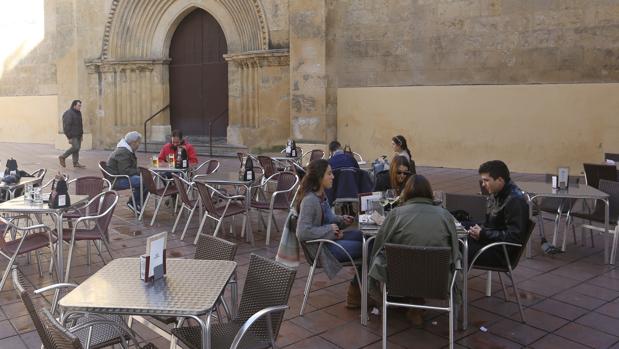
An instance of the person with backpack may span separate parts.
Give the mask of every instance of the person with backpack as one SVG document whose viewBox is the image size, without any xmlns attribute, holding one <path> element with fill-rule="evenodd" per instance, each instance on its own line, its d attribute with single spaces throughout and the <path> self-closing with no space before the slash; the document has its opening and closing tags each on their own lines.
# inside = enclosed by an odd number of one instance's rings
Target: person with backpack
<svg viewBox="0 0 619 349">
<path fill-rule="evenodd" d="M 82 102 L 79 100 L 73 100 L 69 109 L 64 113 L 62 118 L 63 122 L 63 132 L 71 145 L 71 147 L 58 157 L 61 166 L 66 167 L 65 159 L 72 155 L 72 160 L 74 168 L 85 168 L 85 166 L 79 163 L 79 152 L 81 145 L 83 134 L 83 124 L 81 110 Z"/>
</svg>

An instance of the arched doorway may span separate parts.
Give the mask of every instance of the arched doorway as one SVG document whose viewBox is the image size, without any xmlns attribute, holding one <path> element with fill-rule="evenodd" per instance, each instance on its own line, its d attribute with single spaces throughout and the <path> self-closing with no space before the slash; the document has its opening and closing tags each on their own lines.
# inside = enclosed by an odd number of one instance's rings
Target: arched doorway
<svg viewBox="0 0 619 349">
<path fill-rule="evenodd" d="M 179 25 L 173 35 L 170 47 L 170 56 L 171 60 L 169 68 L 170 90 L 170 115 L 172 128 L 181 130 L 188 135 L 209 135 L 209 122 L 213 120 L 213 137 L 225 137 L 228 124 L 228 66 L 222 55 L 227 54 L 227 45 L 223 30 L 212 15 L 201 9 L 196 9 L 185 17 Z"/>
</svg>

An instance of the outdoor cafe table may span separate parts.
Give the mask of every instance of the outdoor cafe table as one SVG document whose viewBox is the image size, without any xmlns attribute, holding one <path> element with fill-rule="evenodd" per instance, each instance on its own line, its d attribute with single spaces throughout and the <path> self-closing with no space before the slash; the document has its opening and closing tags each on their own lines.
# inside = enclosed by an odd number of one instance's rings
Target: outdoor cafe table
<svg viewBox="0 0 619 349">
<path fill-rule="evenodd" d="M 18 197 L 0 204 L 0 214 L 16 214 L 35 215 L 37 220 L 41 221 L 41 215 L 48 214 L 52 216 L 55 224 L 55 228 L 57 233 L 60 237 L 57 242 L 56 254 L 57 260 L 56 266 L 58 281 L 61 282 L 67 282 L 67 279 L 63 280 L 62 275 L 64 275 L 64 264 L 62 242 L 62 217 L 65 211 L 78 207 L 87 202 L 89 198 L 87 195 L 70 195 L 71 203 L 70 207 L 58 208 L 51 208 L 48 203 L 38 204 L 34 204 L 30 202 L 26 202 L 22 196 Z"/>
<path fill-rule="evenodd" d="M 201 182 L 211 185 L 218 186 L 232 186 L 236 188 L 241 187 L 245 188 L 245 199 L 246 220 L 242 230 L 242 234 L 246 234 L 246 240 L 250 242 L 253 247 L 254 245 L 254 240 L 252 227 L 251 225 L 249 213 L 251 208 L 251 190 L 253 181 L 250 180 L 246 181 L 238 178 L 238 172 L 232 172 L 225 174 L 219 173 L 215 173 L 210 176 L 201 176 L 193 180 Z"/>
<path fill-rule="evenodd" d="M 359 223 L 359 228 L 363 235 L 362 254 L 362 273 L 361 310 L 361 321 L 362 325 L 367 326 L 368 318 L 367 306 L 368 302 L 368 281 L 369 255 L 371 252 L 369 249 L 370 242 L 376 238 L 380 226 L 372 223 L 366 224 Z M 468 326 L 468 280 L 467 276 L 468 266 L 468 242 L 467 238 L 468 234 L 462 225 L 456 222 L 456 229 L 459 242 L 463 245 L 462 254 L 463 285 L 462 296 L 463 309 L 462 320 L 462 329 L 466 330 Z"/>
<path fill-rule="evenodd" d="M 210 329 L 212 310 L 236 268 L 236 262 L 228 261 L 185 259 L 167 259 L 167 274 L 161 279 L 147 283 L 140 279 L 140 258 L 119 258 L 112 261 L 94 274 L 60 300 L 59 305 L 66 311 L 65 317 L 73 312 L 89 312 L 101 314 L 110 314 L 144 316 L 167 316 L 189 318 L 196 320 L 202 328 L 202 348 L 209 349 L 211 346 Z M 206 320 L 200 317 L 206 315 Z"/>
<path fill-rule="evenodd" d="M 567 189 L 553 189 L 551 183 L 541 182 L 517 182 L 518 187 L 528 194 L 532 203 L 536 199 L 546 197 L 550 198 L 573 199 L 590 199 L 599 200 L 603 202 L 605 206 L 605 220 L 604 225 L 605 233 L 605 249 L 604 260 L 611 264 L 615 264 L 617 241 L 618 236 L 614 235 L 610 256 L 608 255 L 609 219 L 609 195 L 591 186 L 570 184 Z M 532 216 L 533 205 L 530 205 L 530 216 Z"/>
<path fill-rule="evenodd" d="M 0 187 L 0 191 L 5 191 L 5 199 L 12 199 L 15 197 L 15 193 L 18 189 L 23 188 L 28 184 L 32 184 L 40 180 L 40 178 L 36 177 L 21 177 L 19 181 L 17 183 L 6 185 L 8 184 L 1 185 Z"/>
</svg>

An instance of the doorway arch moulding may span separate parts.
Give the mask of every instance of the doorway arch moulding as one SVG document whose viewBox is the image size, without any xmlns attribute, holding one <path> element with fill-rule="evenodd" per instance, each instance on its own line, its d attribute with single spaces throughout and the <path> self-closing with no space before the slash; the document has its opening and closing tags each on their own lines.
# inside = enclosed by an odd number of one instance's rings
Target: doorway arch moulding
<svg viewBox="0 0 619 349">
<path fill-rule="evenodd" d="M 104 30 L 100 57 L 85 61 L 89 74 L 89 92 L 87 98 L 89 105 L 98 106 L 93 116 L 94 146 L 101 148 L 113 147 L 121 135 L 130 130 L 141 130 L 145 119 L 169 103 L 169 49 L 172 37 L 178 25 L 187 14 L 199 8 L 208 12 L 218 21 L 226 38 L 229 54 L 262 56 L 269 51 L 269 31 L 260 0 L 154 0 L 138 1 L 112 0 Z M 229 129 L 240 127 L 242 118 L 235 113 L 246 109 L 242 91 L 254 91 L 260 88 L 256 80 L 248 81 L 255 86 L 243 86 L 247 81 L 242 80 L 239 65 L 229 64 L 230 123 Z M 169 125 L 169 112 L 167 110 L 151 122 L 156 125 Z M 244 140 L 232 137 L 237 143 Z"/>
</svg>

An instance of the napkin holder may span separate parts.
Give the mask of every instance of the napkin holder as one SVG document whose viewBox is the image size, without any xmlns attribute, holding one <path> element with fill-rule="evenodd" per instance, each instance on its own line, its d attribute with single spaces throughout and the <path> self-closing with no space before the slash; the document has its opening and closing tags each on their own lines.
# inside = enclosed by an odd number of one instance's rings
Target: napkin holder
<svg viewBox="0 0 619 349">
<path fill-rule="evenodd" d="M 163 263 L 155 267 L 153 271 L 153 275 L 150 274 L 150 262 L 151 260 L 149 255 L 145 254 L 140 256 L 140 276 L 141 280 L 145 282 L 149 282 L 157 280 L 163 277 L 167 272 L 166 264 L 167 264 L 166 250 L 164 248 L 163 253 Z"/>
</svg>

